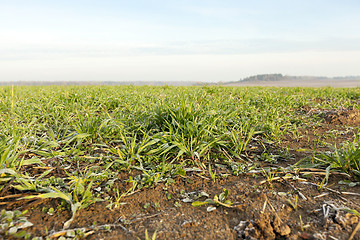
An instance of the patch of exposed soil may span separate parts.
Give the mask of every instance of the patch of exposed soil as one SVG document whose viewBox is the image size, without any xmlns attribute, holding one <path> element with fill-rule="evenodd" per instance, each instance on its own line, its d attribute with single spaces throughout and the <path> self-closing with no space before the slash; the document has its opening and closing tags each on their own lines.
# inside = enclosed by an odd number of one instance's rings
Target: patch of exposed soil
<svg viewBox="0 0 360 240">
<path fill-rule="evenodd" d="M 186 178 L 177 177 L 174 183 L 168 186 L 160 184 L 154 188 L 143 190 L 123 199 L 124 205 L 117 209 L 110 210 L 106 207 L 106 203 L 97 203 L 79 211 L 71 228 L 85 228 L 85 232 L 89 234 L 85 239 L 144 239 L 146 229 L 151 234 L 157 231 L 157 239 L 329 239 L 330 236 L 339 239 L 347 239 L 354 229 L 359 221 L 357 217 L 338 208 L 359 208 L 359 196 L 339 194 L 333 191 L 344 191 L 340 188 L 333 188 L 331 192 L 325 188 L 321 190 L 310 183 L 320 184 L 324 176 L 314 174 L 310 176 L 300 175 L 306 180 L 280 179 L 265 183 L 263 175 L 254 175 L 230 176 L 215 183 L 209 179 L 192 174 Z M 29 209 L 28 220 L 36 225 L 29 230 L 36 236 L 45 236 L 47 231 L 51 234 L 62 230 L 62 224 L 69 219 L 70 215 L 68 211 L 56 208 L 60 203 L 56 200 L 47 200 Z M 211 212 L 207 212 L 207 207 L 193 207 L 191 203 L 183 202 L 184 193 L 194 193 L 206 192 L 212 197 L 222 192 L 224 187 L 230 191 L 229 198 L 234 204 L 232 208 L 220 207 Z M 336 184 L 345 176 L 331 175 L 329 185 Z M 295 203 L 297 193 L 301 193 L 296 210 L 289 204 L 289 200 Z M 43 207 L 56 209 L 52 216 L 42 211 Z M 360 193 L 360 185 L 346 190 L 356 193 Z M 6 207 L 12 209 L 14 205 L 10 204 Z M 30 202 L 21 202 L 26 206 Z M 171 199 L 167 198 L 168 194 L 172 195 Z M 108 225 L 108 230 L 103 226 Z M 355 236 L 359 239 L 359 234 Z"/>
<path fill-rule="evenodd" d="M 359 126 L 360 122 L 360 112 L 359 110 L 351 109 L 353 110 L 348 110 L 332 111 L 326 112 L 324 117 L 326 122 L 332 124 L 344 125 Z"/>
<path fill-rule="evenodd" d="M 330 127 L 333 125 L 349 126 L 358 127 L 360 126 L 360 111 L 356 109 L 330 109 L 328 110 L 313 108 L 309 106 L 304 106 L 300 109 L 301 113 L 306 115 L 311 116 L 317 115 L 325 121 L 325 123 L 330 124 L 326 127 Z M 314 103 L 315 102 L 321 103 L 329 100 L 319 99 L 314 99 Z"/>
<path fill-rule="evenodd" d="M 331 150 L 334 145 L 340 146 L 344 142 L 353 141 L 355 133 L 358 133 L 360 125 L 360 111 L 351 109 L 333 110 L 327 110 L 312 108 L 308 106 L 305 106 L 300 110 L 301 114 L 318 118 L 318 123 L 309 123 L 293 132 L 289 132 L 281 142 L 281 147 L 291 150 L 297 150 L 304 151 L 308 150 L 325 151 Z"/>
</svg>

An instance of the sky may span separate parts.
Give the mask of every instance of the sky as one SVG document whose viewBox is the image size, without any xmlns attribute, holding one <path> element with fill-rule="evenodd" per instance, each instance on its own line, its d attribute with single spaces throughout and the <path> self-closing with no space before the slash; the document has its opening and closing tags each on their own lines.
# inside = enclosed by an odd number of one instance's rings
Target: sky
<svg viewBox="0 0 360 240">
<path fill-rule="evenodd" d="M 255 74 L 280 73 L 287 75 L 344 76 L 360 75 L 360 0 L 354 0 L 206 0 L 60 0 L 0 0 L 0 81 L 182 81 L 215 82 L 235 81 Z"/>
</svg>

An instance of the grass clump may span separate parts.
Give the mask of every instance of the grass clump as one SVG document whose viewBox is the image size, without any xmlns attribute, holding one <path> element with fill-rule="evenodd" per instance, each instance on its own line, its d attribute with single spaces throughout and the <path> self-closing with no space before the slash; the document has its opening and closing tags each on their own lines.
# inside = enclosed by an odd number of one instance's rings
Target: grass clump
<svg viewBox="0 0 360 240">
<path fill-rule="evenodd" d="M 331 169 L 336 169 L 354 176 L 357 178 L 360 178 L 360 153 L 359 136 L 356 136 L 354 142 L 349 142 L 345 144 L 340 148 L 334 147 L 334 150 L 330 152 L 320 153 L 315 156 L 315 160 L 320 163 L 325 165 L 329 165 Z"/>
</svg>

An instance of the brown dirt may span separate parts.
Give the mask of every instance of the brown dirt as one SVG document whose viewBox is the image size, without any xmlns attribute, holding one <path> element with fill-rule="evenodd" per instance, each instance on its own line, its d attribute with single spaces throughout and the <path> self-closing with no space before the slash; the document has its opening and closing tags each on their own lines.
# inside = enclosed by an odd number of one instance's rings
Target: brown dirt
<svg viewBox="0 0 360 240">
<path fill-rule="evenodd" d="M 308 170 L 289 172 L 294 178 L 288 178 L 281 171 L 277 174 L 280 178 L 266 181 L 265 174 L 256 172 L 224 177 L 212 182 L 210 175 L 202 175 L 194 172 L 182 177 L 177 175 L 173 184 L 160 183 L 151 188 L 144 189 L 121 199 L 125 204 L 111 210 L 106 207 L 107 202 L 99 202 L 79 211 L 70 229 L 84 228 L 86 235 L 85 239 L 145 239 L 145 230 L 151 236 L 156 231 L 158 239 L 348 239 L 359 222 L 359 218 L 339 208 L 346 208 L 360 210 L 360 196 L 346 193 L 360 194 L 360 185 L 349 187 L 338 184 L 340 180 L 355 180 L 344 174 L 331 173 L 327 187 L 321 189 L 314 184 L 320 184 L 324 178 L 324 171 Z M 287 149 L 293 158 L 279 159 L 277 163 L 258 163 L 262 166 L 289 166 L 306 157 L 311 157 L 314 150 L 323 151 L 328 150 L 331 144 L 352 141 L 360 122 L 360 113 L 356 110 L 340 110 L 324 111 L 303 107 L 307 114 L 318 114 L 323 120 L 319 123 L 299 129 L 297 134 L 289 133 L 278 146 L 268 150 L 276 152 L 280 149 Z M 47 200 L 17 200 L 18 196 L 0 199 L 4 203 L 0 207 L 9 210 L 29 210 L 26 216 L 35 225 L 27 230 L 34 236 L 44 236 L 57 233 L 55 239 L 62 235 L 62 225 L 71 217 L 68 209 L 59 207 L 61 202 L 55 199 Z M 206 192 L 212 198 L 222 192 L 224 188 L 229 190 L 229 199 L 234 205 L 230 208 L 219 206 L 212 212 L 207 212 L 207 206 L 195 207 L 188 202 L 183 201 L 188 195 Z M 130 175 L 135 176 L 139 172 L 120 173 L 114 185 L 122 193 L 131 185 L 126 182 Z M 1 197 L 20 193 L 8 188 L 2 191 Z M 56 209 L 52 216 L 43 211 L 43 207 Z M 213 169 L 220 173 L 226 173 L 225 169 L 214 165 Z M 288 201 L 295 202 L 298 195 L 298 205 L 295 210 Z M 249 156 L 256 155 L 261 149 L 248 151 Z M 353 239 L 360 239 L 360 231 L 358 231 Z M 330 145 L 318 144 L 324 140 Z M 59 170 L 55 174 L 63 175 L 63 171 Z M 206 196 L 199 199 L 205 200 Z"/>
<path fill-rule="evenodd" d="M 289 147 L 293 149 L 299 149 L 303 148 L 312 150 L 317 149 L 329 150 L 329 146 L 338 145 L 343 142 L 348 141 L 352 141 L 355 133 L 357 132 L 356 128 L 360 127 L 360 111 L 358 110 L 343 109 L 331 110 L 327 110 L 312 108 L 308 106 L 304 106 L 301 110 L 301 114 L 318 117 L 320 119 L 319 123 L 306 124 L 303 128 L 300 128 L 295 132 L 290 133 L 284 138 L 282 146 L 283 148 Z"/>
<path fill-rule="evenodd" d="M 360 122 L 360 111 L 358 110 L 343 110 L 339 111 L 332 111 L 326 112 L 325 117 L 325 121 L 331 124 L 347 125 L 358 126 L 359 126 Z"/>
</svg>

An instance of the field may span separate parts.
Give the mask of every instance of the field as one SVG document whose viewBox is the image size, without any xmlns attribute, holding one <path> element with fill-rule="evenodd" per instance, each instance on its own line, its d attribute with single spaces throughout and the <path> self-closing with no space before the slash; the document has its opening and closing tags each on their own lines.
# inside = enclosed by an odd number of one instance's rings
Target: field
<svg viewBox="0 0 360 240">
<path fill-rule="evenodd" d="M 225 84 L 223 85 L 232 86 L 244 87 L 253 86 L 257 86 L 278 87 L 318 87 L 316 88 L 323 87 L 332 87 L 349 88 L 360 87 L 360 81 L 359 79 L 349 80 L 344 80 L 326 79 L 322 80 L 316 79 L 312 79 L 310 76 L 309 79 L 301 79 L 291 81 L 291 80 L 268 81 L 251 81 L 237 82 Z"/>
<path fill-rule="evenodd" d="M 360 239 L 360 148 L 359 144 L 360 110 L 360 88 L 292 88 L 203 86 L 199 87 L 103 86 L 67 86 L 21 87 L 0 87 L 0 205 L 1 211 L 0 236 L 4 239 L 212 239 Z"/>
</svg>

